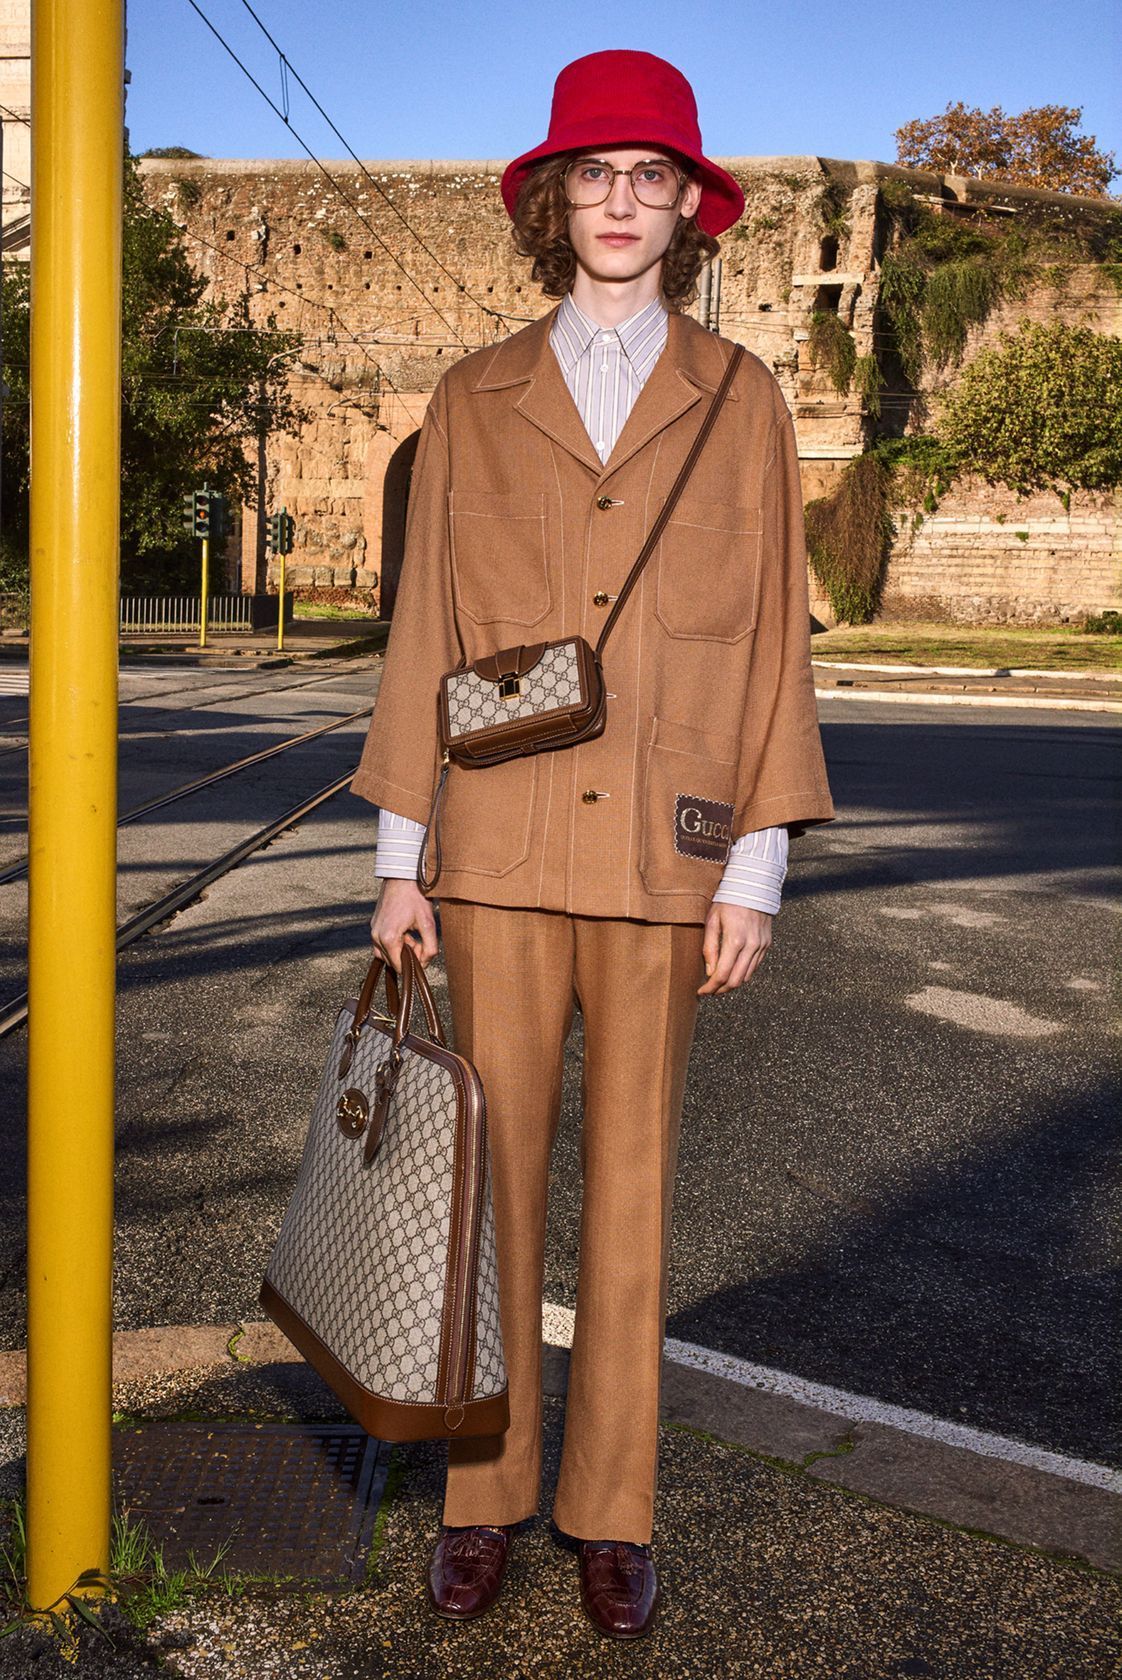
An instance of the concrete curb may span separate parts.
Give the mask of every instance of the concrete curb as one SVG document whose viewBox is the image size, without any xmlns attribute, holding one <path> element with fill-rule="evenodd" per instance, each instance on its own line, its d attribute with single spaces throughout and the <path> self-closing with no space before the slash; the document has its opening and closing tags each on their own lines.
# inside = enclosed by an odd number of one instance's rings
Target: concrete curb
<svg viewBox="0 0 1122 1680">
<path fill-rule="evenodd" d="M 881 1502 L 1065 1557 L 1078 1558 L 1100 1570 L 1122 1574 L 1122 1499 L 1108 1490 L 1023 1464 L 994 1458 L 876 1422 L 856 1421 L 782 1394 L 763 1392 L 718 1374 L 666 1358 L 663 1365 L 661 1413 L 663 1420 L 782 1462 L 794 1470 Z M 165 1327 L 116 1332 L 113 1339 L 114 1384 L 212 1367 L 303 1363 L 293 1347 L 270 1321 L 255 1321 L 240 1325 Z M 26 1403 L 26 1360 L 21 1350 L 0 1353 L 0 1407 L 20 1408 Z M 569 1350 L 547 1341 L 542 1355 L 545 1392 L 561 1397 L 567 1390 Z"/>
<path fill-rule="evenodd" d="M 1019 707 L 1111 713 L 1122 712 L 1122 700 L 1094 699 L 1075 696 L 1038 696 L 985 694 L 954 694 L 903 689 L 889 690 L 867 690 L 835 687 L 817 688 L 813 691 L 817 699 L 841 699 L 905 704 L 941 704 L 989 707 Z"/>
</svg>

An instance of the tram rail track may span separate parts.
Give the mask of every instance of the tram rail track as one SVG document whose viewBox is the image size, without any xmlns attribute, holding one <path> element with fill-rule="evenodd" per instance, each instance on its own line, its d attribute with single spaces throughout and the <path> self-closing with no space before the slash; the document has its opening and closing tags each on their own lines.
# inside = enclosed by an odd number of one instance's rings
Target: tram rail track
<svg viewBox="0 0 1122 1680">
<path fill-rule="evenodd" d="M 264 695 L 281 695 L 293 693 L 339 679 L 345 672 L 334 670 L 329 673 L 299 682 L 250 690 L 239 690 L 233 695 L 225 695 L 192 705 L 174 706 L 154 705 L 150 709 L 156 712 L 188 713 Z M 0 758 L 19 752 L 25 752 L 27 736 L 24 727 L 31 721 L 29 715 L 6 722 L 0 722 L 0 739 L 22 732 L 22 739 L 12 746 L 0 746 Z M 119 702 L 119 707 L 147 705 L 149 696 L 139 696 Z M 181 694 L 191 694 L 193 690 L 188 687 L 175 689 L 159 695 L 159 701 Z M 119 731 L 119 740 L 129 739 L 145 733 L 141 728 Z"/>
<path fill-rule="evenodd" d="M 374 708 L 372 703 L 352 713 L 272 745 L 195 779 L 130 810 L 118 819 L 117 827 L 121 828 L 149 814 L 255 765 L 370 714 Z M 29 861 L 27 856 L 0 870 L 0 885 L 22 878 L 27 874 Z"/>
<path fill-rule="evenodd" d="M 229 872 L 349 785 L 355 772 L 351 770 L 322 788 L 246 838 L 121 924 L 116 933 L 116 951 L 121 951 L 152 928 L 192 902 L 205 887 Z M 25 1023 L 29 1012 L 29 995 L 25 992 L 0 1007 L 0 1039 Z"/>
</svg>

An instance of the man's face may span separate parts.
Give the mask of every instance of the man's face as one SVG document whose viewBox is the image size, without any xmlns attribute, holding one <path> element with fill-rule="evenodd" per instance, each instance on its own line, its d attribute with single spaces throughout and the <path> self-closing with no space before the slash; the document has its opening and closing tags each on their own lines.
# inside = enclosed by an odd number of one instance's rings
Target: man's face
<svg viewBox="0 0 1122 1680">
<path fill-rule="evenodd" d="M 688 217 L 696 211 L 703 190 L 696 180 L 687 181 L 676 203 L 670 209 L 653 207 L 638 201 L 628 174 L 617 174 L 607 198 L 598 204 L 568 208 L 568 236 L 579 263 L 595 281 L 632 281 L 662 259 L 680 217 Z M 671 156 L 656 146 L 590 150 L 586 159 L 603 161 L 618 169 L 629 169 L 638 162 L 653 160 L 675 163 Z"/>
</svg>

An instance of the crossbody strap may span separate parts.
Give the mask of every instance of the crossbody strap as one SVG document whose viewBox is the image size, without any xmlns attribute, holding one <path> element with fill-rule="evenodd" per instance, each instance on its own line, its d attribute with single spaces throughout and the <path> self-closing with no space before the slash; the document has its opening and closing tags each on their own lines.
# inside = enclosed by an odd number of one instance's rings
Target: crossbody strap
<svg viewBox="0 0 1122 1680">
<path fill-rule="evenodd" d="M 608 636 L 674 508 L 707 439 L 740 362 L 745 353 L 743 345 L 736 344 L 733 349 L 722 378 L 700 428 L 675 481 L 655 520 L 646 540 L 619 593 L 597 641 L 595 651 L 599 659 Z"/>
</svg>

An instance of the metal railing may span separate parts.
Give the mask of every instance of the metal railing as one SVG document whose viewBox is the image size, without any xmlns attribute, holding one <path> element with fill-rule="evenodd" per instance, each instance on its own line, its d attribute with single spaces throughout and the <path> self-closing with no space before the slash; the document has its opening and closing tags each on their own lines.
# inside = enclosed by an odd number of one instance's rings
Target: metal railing
<svg viewBox="0 0 1122 1680">
<path fill-rule="evenodd" d="M 198 631 L 200 624 L 200 599 L 198 595 L 120 597 L 120 629 L 122 634 L 187 632 Z M 238 631 L 251 632 L 252 628 L 252 597 L 244 594 L 210 595 L 208 602 L 208 628 L 217 631 Z"/>
</svg>

